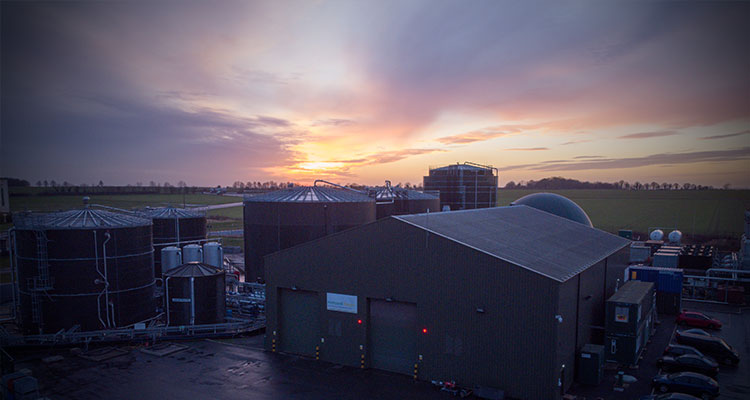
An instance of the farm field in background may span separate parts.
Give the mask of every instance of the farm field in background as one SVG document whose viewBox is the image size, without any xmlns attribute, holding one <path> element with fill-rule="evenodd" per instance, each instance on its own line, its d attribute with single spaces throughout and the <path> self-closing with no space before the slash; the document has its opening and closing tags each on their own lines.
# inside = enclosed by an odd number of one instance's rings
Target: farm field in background
<svg viewBox="0 0 750 400">
<path fill-rule="evenodd" d="M 621 229 L 631 229 L 638 232 L 646 232 L 649 227 L 677 228 L 687 235 L 738 237 L 743 231 L 743 212 L 750 207 L 750 190 L 708 190 L 704 191 L 682 190 L 669 191 L 591 190 L 547 190 L 569 198 L 581 206 L 587 213 L 596 227 L 614 233 Z M 171 205 L 181 208 L 184 197 L 180 194 L 127 194 L 123 195 L 91 195 L 91 203 L 127 209 Z M 82 195 L 57 195 L 53 196 L 14 196 L 10 198 L 12 211 L 32 210 L 39 211 L 54 211 L 81 207 Z M 233 207 L 208 211 L 210 231 L 242 229 L 242 207 Z M 187 206 L 198 206 L 242 202 L 242 197 L 197 194 L 187 194 L 184 199 Z M 499 189 L 498 205 L 504 206 L 525 195 L 543 190 Z M 10 226 L 2 225 L 3 230 Z"/>
<path fill-rule="evenodd" d="M 183 194 L 125 194 L 121 195 L 90 195 L 90 203 L 126 209 L 143 208 L 147 206 L 160 207 L 171 205 L 175 207 L 182 207 L 183 203 Z M 27 210 L 36 211 L 51 211 L 81 208 L 83 195 L 39 195 L 37 196 L 12 196 L 10 200 L 11 212 Z M 243 201 L 241 197 L 209 195 L 205 194 L 187 194 L 184 198 L 185 203 L 188 207 L 230 203 Z"/>
<path fill-rule="evenodd" d="M 144 208 L 148 206 L 155 207 L 161 207 L 169 205 L 176 207 L 182 207 L 183 203 L 183 194 L 125 194 L 123 195 L 90 195 L 90 203 L 126 209 Z M 58 195 L 48 196 L 14 196 L 10 198 L 11 212 L 27 210 L 36 211 L 54 211 L 81 208 L 83 195 Z M 207 213 L 209 227 L 209 231 L 219 230 L 242 229 L 242 206 L 222 209 L 211 210 Z M 241 202 L 243 198 L 232 196 L 222 196 L 202 194 L 187 194 L 184 198 L 185 203 L 189 207 Z M 9 229 L 12 224 L 2 224 L 0 229 Z"/>
<path fill-rule="evenodd" d="M 687 236 L 693 235 L 731 237 L 737 237 L 742 234 L 744 223 L 744 211 L 750 208 L 750 190 L 657 190 L 651 191 L 607 190 L 509 190 L 499 189 L 498 204 L 504 206 L 525 195 L 538 192 L 547 192 L 556 193 L 569 198 L 581 206 L 590 217 L 596 228 L 615 233 L 620 229 L 631 229 L 638 232 L 646 232 L 649 227 L 675 228 L 681 230 Z"/>
</svg>

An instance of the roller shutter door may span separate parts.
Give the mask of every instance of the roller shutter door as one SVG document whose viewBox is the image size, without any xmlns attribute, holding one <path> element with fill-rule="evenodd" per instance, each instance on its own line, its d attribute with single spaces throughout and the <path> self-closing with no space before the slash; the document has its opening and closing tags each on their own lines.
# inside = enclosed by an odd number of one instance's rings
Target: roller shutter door
<svg viewBox="0 0 750 400">
<path fill-rule="evenodd" d="M 315 347 L 319 342 L 318 327 L 318 296 L 316 292 L 306 291 L 294 291 L 286 289 L 280 289 L 280 299 L 279 328 L 280 333 L 279 342 L 279 348 L 283 352 L 309 356 L 315 356 Z"/>
<path fill-rule="evenodd" d="M 371 366 L 377 369 L 406 374 L 413 374 L 413 366 L 417 359 L 417 341 L 418 329 L 416 321 L 416 303 L 393 302 L 371 299 L 369 304 L 370 308 L 370 346 Z"/>
</svg>

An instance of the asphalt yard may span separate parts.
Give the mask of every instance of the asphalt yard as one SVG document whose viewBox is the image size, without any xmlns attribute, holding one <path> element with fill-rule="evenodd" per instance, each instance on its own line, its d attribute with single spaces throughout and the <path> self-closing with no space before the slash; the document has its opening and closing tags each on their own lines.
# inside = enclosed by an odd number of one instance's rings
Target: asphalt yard
<svg viewBox="0 0 750 400">
<path fill-rule="evenodd" d="M 723 338 L 738 351 L 741 361 L 736 367 L 721 364 L 719 374 L 716 379 L 720 386 L 720 395 L 716 400 L 746 400 L 750 398 L 750 308 L 745 309 L 724 305 L 690 302 L 682 302 L 686 309 L 705 312 L 723 322 L 723 329 L 709 332 Z M 601 398 L 614 400 L 637 399 L 652 392 L 651 379 L 660 372 L 656 362 L 672 339 L 677 328 L 674 316 L 661 315 L 659 319 L 661 323 L 657 327 L 657 331 L 643 351 L 641 360 L 635 368 L 627 367 L 620 369 L 638 380 L 634 383 L 626 386 L 623 391 L 614 391 L 618 369 L 613 366 L 605 369 L 605 375 L 602 384 L 596 387 L 574 384 L 569 393 L 588 400 Z"/>
</svg>

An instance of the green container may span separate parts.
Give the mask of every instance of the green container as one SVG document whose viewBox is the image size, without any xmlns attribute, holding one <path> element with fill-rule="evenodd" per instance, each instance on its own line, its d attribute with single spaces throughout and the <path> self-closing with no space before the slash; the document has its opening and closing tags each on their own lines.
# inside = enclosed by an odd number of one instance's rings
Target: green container
<svg viewBox="0 0 750 400">
<path fill-rule="evenodd" d="M 585 344 L 581 350 L 578 357 L 578 366 L 576 370 L 577 376 L 577 381 L 582 384 L 595 386 L 600 385 L 603 379 L 603 375 L 605 356 L 605 347 L 601 345 L 589 344 Z"/>
</svg>

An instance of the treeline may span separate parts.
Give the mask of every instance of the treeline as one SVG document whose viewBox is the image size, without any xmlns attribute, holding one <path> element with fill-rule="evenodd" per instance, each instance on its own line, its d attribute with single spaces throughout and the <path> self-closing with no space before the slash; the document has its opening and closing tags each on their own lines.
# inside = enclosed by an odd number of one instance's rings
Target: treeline
<svg viewBox="0 0 750 400">
<path fill-rule="evenodd" d="M 132 194 L 189 194 L 200 193 L 212 189 L 208 187 L 190 186 L 185 181 L 179 181 L 175 186 L 168 182 L 158 183 L 154 181 L 150 181 L 147 186 L 138 181 L 135 185 L 130 184 L 122 186 L 106 186 L 101 180 L 96 184 L 88 184 L 84 183 L 76 185 L 70 183 L 66 181 L 59 183 L 54 180 L 39 180 L 33 187 L 28 181 L 12 178 L 1 178 L 8 180 L 9 187 L 16 188 L 10 192 L 10 196 L 25 196 L 36 195 L 43 196 L 66 195 L 109 195 Z"/>
<path fill-rule="evenodd" d="M 277 189 L 286 188 L 294 184 L 291 182 L 280 182 L 270 181 L 264 182 L 256 181 L 258 182 L 252 181 L 245 182 L 239 181 L 235 181 L 232 186 L 233 189 L 243 190 L 244 189 L 264 189 L 268 190 L 269 189 L 273 190 Z"/>
<path fill-rule="evenodd" d="M 28 181 L 21 179 L 6 177 L 2 177 L 0 180 L 7 180 L 8 184 L 8 187 L 28 187 L 31 185 Z"/>
<path fill-rule="evenodd" d="M 504 187 L 506 189 L 524 189 L 547 190 L 582 189 L 607 189 L 630 190 L 709 190 L 715 188 L 711 186 L 698 185 L 690 183 L 674 183 L 642 182 L 636 181 L 632 183 L 622 180 L 618 182 L 591 182 L 559 177 L 543 178 L 537 182 L 533 180 L 516 182 L 512 181 L 508 182 Z M 729 189 L 730 185 L 725 183 L 723 189 Z"/>
<path fill-rule="evenodd" d="M 287 182 L 274 182 L 276 181 L 258 182 L 249 181 L 247 182 L 235 181 L 231 188 L 236 189 L 239 191 L 246 190 L 273 190 L 286 188 L 292 185 L 299 186 L 299 183 Z M 413 185 L 407 181 L 404 185 L 400 182 L 393 185 L 395 187 L 416 190 L 422 190 L 422 184 L 415 184 Z M 342 184 L 340 186 L 346 186 L 355 189 L 362 190 L 371 186 L 354 183 Z M 378 185 L 379 186 L 385 185 L 384 184 Z"/>
</svg>

